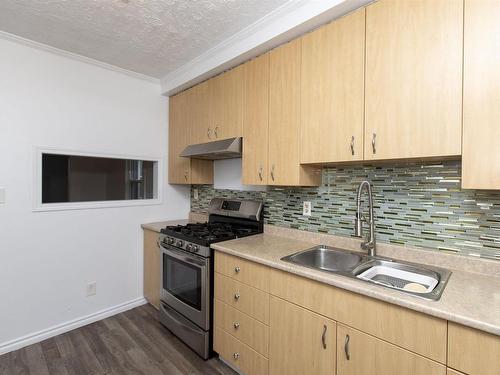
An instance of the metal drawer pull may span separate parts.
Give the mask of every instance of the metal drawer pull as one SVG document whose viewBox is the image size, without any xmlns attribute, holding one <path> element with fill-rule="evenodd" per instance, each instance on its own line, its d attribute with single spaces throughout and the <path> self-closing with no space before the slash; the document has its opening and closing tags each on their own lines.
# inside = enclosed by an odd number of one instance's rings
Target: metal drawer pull
<svg viewBox="0 0 500 375">
<path fill-rule="evenodd" d="M 372 140 L 372 144 L 373 154 L 376 154 L 376 133 L 373 133 Z"/>
<path fill-rule="evenodd" d="M 328 348 L 327 347 L 326 343 L 326 339 L 327 325 L 324 325 L 322 337 L 322 344 L 324 349 Z"/>
<path fill-rule="evenodd" d="M 240 294 L 239 293 L 235 293 L 234 298 L 235 300 L 239 300 L 240 296 Z"/>
<path fill-rule="evenodd" d="M 214 130 L 215 137 L 217 138 L 218 136 L 218 128 L 220 127 L 216 126 Z"/>
<path fill-rule="evenodd" d="M 258 171 L 259 178 L 262 182 L 263 178 L 263 168 L 261 164 Z"/>
<path fill-rule="evenodd" d="M 275 166 L 273 163 L 271 170 L 271 172 L 270 172 L 272 180 L 274 181 L 275 179 L 274 170 L 275 172 Z"/>
<path fill-rule="evenodd" d="M 354 157 L 355 154 L 355 148 L 354 150 L 355 142 L 355 138 L 356 137 L 352 136 L 351 141 L 350 148 L 351 146 L 351 152 Z"/>
<path fill-rule="evenodd" d="M 242 269 L 238 266 L 236 266 L 234 270 L 235 270 L 235 273 L 239 273 L 241 270 Z"/>
<path fill-rule="evenodd" d="M 207 133 L 208 138 L 210 139 L 211 137 L 211 130 L 212 129 L 208 128 Z"/>
<path fill-rule="evenodd" d="M 346 335 L 344 349 L 347 361 L 348 360 L 350 360 L 349 347 L 349 343 L 350 339 L 349 335 Z"/>
<path fill-rule="evenodd" d="M 234 329 L 238 329 L 240 327 L 240 323 L 239 322 L 235 322 L 234 325 Z"/>
<path fill-rule="evenodd" d="M 233 354 L 233 358 L 236 359 L 238 359 L 240 355 L 238 354 L 240 353 L 236 352 Z"/>
</svg>

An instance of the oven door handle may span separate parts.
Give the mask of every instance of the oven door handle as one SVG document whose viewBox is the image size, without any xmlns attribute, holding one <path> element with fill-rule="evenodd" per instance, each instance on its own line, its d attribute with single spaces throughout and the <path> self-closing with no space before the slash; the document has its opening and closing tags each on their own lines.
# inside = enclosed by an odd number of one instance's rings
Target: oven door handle
<svg viewBox="0 0 500 375">
<path fill-rule="evenodd" d="M 159 242 L 159 245 L 162 252 L 179 260 L 198 267 L 204 267 L 208 264 L 206 260 L 196 255 L 187 253 L 170 247 L 165 247 L 163 243 Z"/>
</svg>

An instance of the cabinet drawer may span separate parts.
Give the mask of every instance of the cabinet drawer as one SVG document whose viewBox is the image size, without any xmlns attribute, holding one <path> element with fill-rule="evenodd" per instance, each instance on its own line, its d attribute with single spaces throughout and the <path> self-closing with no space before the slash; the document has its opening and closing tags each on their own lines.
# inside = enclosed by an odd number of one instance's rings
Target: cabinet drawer
<svg viewBox="0 0 500 375">
<path fill-rule="evenodd" d="M 264 357 L 252 349 L 218 327 L 215 327 L 214 332 L 214 350 L 226 361 L 243 372 L 246 375 L 268 375 L 268 360 Z"/>
<path fill-rule="evenodd" d="M 267 292 L 269 291 L 269 268 L 265 266 L 237 257 L 216 251 L 215 258 L 215 271 L 228 277 Z"/>
<path fill-rule="evenodd" d="M 496 375 L 500 374 L 500 337 L 450 322 L 448 329 L 448 366 L 471 375 Z"/>
<path fill-rule="evenodd" d="M 269 346 L 269 327 L 264 324 L 237 310 L 217 299 L 215 299 L 215 326 L 221 329 L 235 337 L 239 340 L 264 356 L 268 358 Z"/>
<path fill-rule="evenodd" d="M 216 298 L 262 322 L 268 325 L 269 323 L 269 294 L 260 290 L 239 282 L 215 272 L 215 298 Z"/>
<path fill-rule="evenodd" d="M 398 306 L 350 292 L 288 273 L 272 269 L 270 280 L 270 293 L 277 296 L 330 318 L 432 359 L 442 363 L 446 363 L 446 345 L 447 325 L 446 321 Z"/>
<path fill-rule="evenodd" d="M 443 365 L 423 357 L 371 336 L 351 328 L 340 325 L 337 326 L 337 361 L 338 365 L 337 370 L 339 374 L 346 375 L 370 374 L 377 375 L 446 375 L 446 367 Z"/>
</svg>

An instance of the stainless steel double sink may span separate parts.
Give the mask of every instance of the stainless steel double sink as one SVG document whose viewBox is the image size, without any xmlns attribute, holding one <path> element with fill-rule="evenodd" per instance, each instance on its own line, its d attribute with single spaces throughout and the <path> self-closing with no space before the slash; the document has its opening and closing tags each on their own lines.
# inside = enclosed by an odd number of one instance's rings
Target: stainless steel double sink
<svg viewBox="0 0 500 375">
<path fill-rule="evenodd" d="M 372 257 L 358 252 L 343 250 L 326 246 L 318 246 L 281 258 L 281 260 L 307 267 L 348 277 L 394 289 L 429 300 L 438 300 L 441 296 L 452 272 L 441 268 L 399 261 L 376 256 Z"/>
</svg>

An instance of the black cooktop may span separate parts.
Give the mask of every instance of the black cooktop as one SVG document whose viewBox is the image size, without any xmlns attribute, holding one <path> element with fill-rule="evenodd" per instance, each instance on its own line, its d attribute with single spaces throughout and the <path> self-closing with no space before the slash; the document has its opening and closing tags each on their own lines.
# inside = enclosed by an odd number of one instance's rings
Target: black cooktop
<svg viewBox="0 0 500 375">
<path fill-rule="evenodd" d="M 259 228 L 229 223 L 198 223 L 196 224 L 192 224 L 172 226 L 168 226 L 162 229 L 160 233 L 179 239 L 192 242 L 204 246 L 208 246 L 213 243 L 244 237 L 250 235 L 257 234 L 263 231 Z"/>
</svg>

